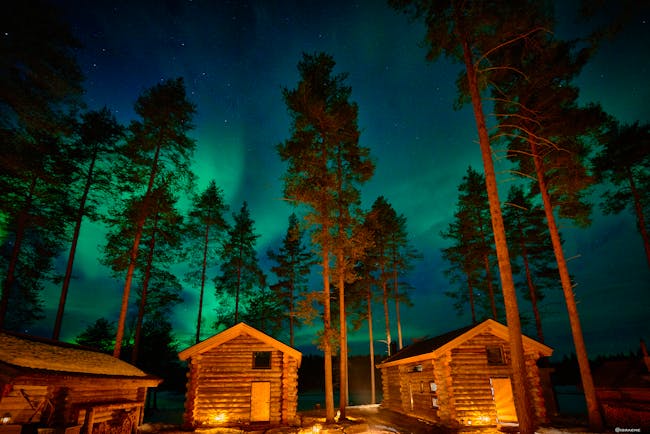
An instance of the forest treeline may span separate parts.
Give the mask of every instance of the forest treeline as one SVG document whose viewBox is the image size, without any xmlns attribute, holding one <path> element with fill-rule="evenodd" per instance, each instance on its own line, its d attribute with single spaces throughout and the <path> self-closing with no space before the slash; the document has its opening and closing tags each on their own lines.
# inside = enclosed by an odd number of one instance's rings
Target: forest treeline
<svg viewBox="0 0 650 434">
<path fill-rule="evenodd" d="M 2 199 L 0 207 L 3 279 L 0 307 L 0 328 L 18 331 L 43 318 L 42 292 L 46 285 L 56 285 L 61 291 L 51 338 L 59 340 L 69 287 L 74 284 L 74 261 L 82 225 L 93 222 L 107 229 L 100 260 L 122 284 L 120 312 L 107 312 L 77 338 L 77 342 L 111 352 L 163 377 L 176 368 L 177 344 L 169 316 L 188 289 L 197 292 L 195 341 L 242 320 L 274 336 L 286 330 L 293 346 L 296 327 L 315 323 L 319 332 L 314 338 L 323 353 L 323 382 L 327 420 L 334 420 L 333 385 L 340 387 L 340 417 L 345 417 L 348 366 L 347 329 L 367 324 L 371 373 L 374 369 L 373 306 L 381 306 L 387 355 L 393 346 L 392 328 L 397 328 L 396 348 L 403 348 L 400 308 L 409 304 L 408 272 L 420 257 L 408 238 L 407 219 L 380 195 L 368 210 L 362 207 L 362 186 L 372 178 L 375 167 L 372 150 L 359 144 L 358 109 L 344 73 L 335 72 L 335 59 L 328 53 L 306 53 L 297 61 L 298 83 L 280 91 L 290 117 L 287 138 L 275 148 L 284 164 L 282 196 L 296 207 L 283 223 L 287 231 L 278 247 L 265 253 L 272 265 L 270 278 L 260 267 L 255 222 L 246 202 L 228 205 L 216 181 L 198 180 L 191 165 L 196 143 L 191 134 L 197 108 L 187 95 L 183 77 L 160 81 L 133 98 L 136 118 L 122 126 L 108 108 L 88 110 L 83 100 L 83 77 L 74 55 L 78 42 L 52 6 L 42 1 L 10 2 L 11 13 L 3 14 L 0 77 Z M 592 429 L 602 427 L 571 278 L 564 255 L 558 218 L 588 227 L 593 206 L 588 195 L 596 184 L 604 191 L 600 205 L 605 212 L 633 211 L 650 266 L 647 213 L 650 202 L 650 126 L 641 122 L 623 125 L 596 104 L 581 104 L 575 80 L 610 27 L 568 42 L 554 35 L 555 18 L 547 2 L 484 1 L 480 2 L 390 0 L 391 7 L 425 23 L 428 61 L 444 56 L 460 63 L 457 106 L 472 105 L 483 163 L 482 171 L 469 167 L 462 180 L 453 219 L 441 235 L 449 244 L 441 252 L 448 266 L 449 292 L 459 311 L 469 310 L 473 322 L 489 317 L 504 321 L 509 326 L 515 400 L 521 433 L 535 431 L 525 381 L 519 298 L 529 302 L 538 339 L 544 341 L 541 303 L 548 291 L 560 290 L 564 296 Z M 519 180 L 500 200 L 493 160 L 495 154 L 507 158 Z M 216 311 L 203 311 L 206 290 L 217 298 Z M 371 400 L 375 401 L 375 376 L 370 374 Z M 32 20 L 41 25 L 27 28 L 19 23 Z M 188 207 L 178 204 L 181 197 L 191 198 Z"/>
</svg>

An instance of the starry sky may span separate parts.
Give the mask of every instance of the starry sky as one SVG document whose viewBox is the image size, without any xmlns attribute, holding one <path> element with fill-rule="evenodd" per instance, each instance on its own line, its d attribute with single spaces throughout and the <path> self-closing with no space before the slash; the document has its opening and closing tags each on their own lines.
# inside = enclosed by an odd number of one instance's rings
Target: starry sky
<svg viewBox="0 0 650 434">
<path fill-rule="evenodd" d="M 280 93 L 283 87 L 293 88 L 299 80 L 296 66 L 303 52 L 325 51 L 335 57 L 336 71 L 348 73 L 353 99 L 359 106 L 360 144 L 369 147 L 376 166 L 375 176 L 363 187 L 363 204 L 368 209 L 378 195 L 384 195 L 397 212 L 406 216 L 412 243 L 423 255 L 408 279 L 414 287 L 411 296 L 414 306 L 402 311 L 404 341 L 439 334 L 470 323 L 469 315 L 457 316 L 444 292 L 448 289 L 440 249 L 446 245 L 439 234 L 451 222 L 457 198 L 457 188 L 468 166 L 482 169 L 475 124 L 470 107 L 454 111 L 455 80 L 461 66 L 442 60 L 432 63 L 425 61 L 424 28 L 379 1 L 243 1 L 171 0 L 161 1 L 55 0 L 83 46 L 77 56 L 85 76 L 86 102 L 91 109 L 107 106 L 124 125 L 134 118 L 133 104 L 142 91 L 167 78 L 184 77 L 190 100 L 197 104 L 196 127 L 191 136 L 198 142 L 193 167 L 201 190 L 213 179 L 223 189 L 227 203 L 236 212 L 246 200 L 260 237 L 257 245 L 261 262 L 273 282 L 265 252 L 278 247 L 292 209 L 283 199 L 280 178 L 285 169 L 274 148 L 290 135 L 290 120 Z M 569 222 L 562 222 L 565 250 L 574 279 L 587 348 L 591 355 L 635 351 L 642 336 L 649 341 L 650 274 L 631 213 L 604 217 L 595 206 L 593 226 L 578 230 Z M 621 33 L 605 44 L 579 77 L 583 102 L 600 102 L 605 110 L 623 122 L 648 122 L 650 51 L 648 9 L 634 16 Z M 69 341 L 100 316 L 117 319 L 123 283 L 98 264 L 98 248 L 103 242 L 103 228 L 87 223 L 83 228 L 61 336 Z M 543 305 L 546 343 L 555 348 L 557 357 L 573 351 L 564 302 L 559 288 Z M 173 317 L 174 331 L 183 349 L 194 335 L 198 290 L 188 287 Z M 574 22 L 575 4 L 560 1 L 557 11 L 561 21 L 557 32 L 569 36 L 587 28 Z M 45 293 L 47 318 L 30 331 L 48 335 L 54 321 L 59 288 L 51 288 Z M 496 161 L 501 199 L 505 198 L 512 179 L 506 162 Z M 351 353 L 367 353 L 367 329 L 350 334 Z M 313 351 L 314 330 L 305 327 L 297 333 L 297 347 L 304 351 Z M 377 308 L 374 330 L 378 340 L 383 338 L 382 318 Z M 213 290 L 209 287 L 204 315 L 212 315 Z M 530 315 L 529 305 L 522 300 L 519 309 Z M 204 328 L 204 338 L 213 332 Z"/>
</svg>

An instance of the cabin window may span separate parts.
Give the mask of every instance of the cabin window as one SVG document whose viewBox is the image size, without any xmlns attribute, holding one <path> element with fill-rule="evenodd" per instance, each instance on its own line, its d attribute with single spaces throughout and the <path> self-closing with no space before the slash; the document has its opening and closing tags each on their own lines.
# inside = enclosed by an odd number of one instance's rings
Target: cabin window
<svg viewBox="0 0 650 434">
<path fill-rule="evenodd" d="M 501 346 L 487 346 L 486 349 L 487 357 L 487 361 L 489 365 L 501 365 L 505 363 L 503 353 Z"/>
<path fill-rule="evenodd" d="M 271 369 L 271 351 L 259 351 L 257 352 L 253 352 L 253 369 Z"/>
</svg>

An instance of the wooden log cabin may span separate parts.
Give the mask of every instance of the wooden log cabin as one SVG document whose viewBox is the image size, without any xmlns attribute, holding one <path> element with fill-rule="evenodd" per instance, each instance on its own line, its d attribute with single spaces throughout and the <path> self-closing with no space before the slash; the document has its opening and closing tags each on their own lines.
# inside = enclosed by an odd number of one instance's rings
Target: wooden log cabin
<svg viewBox="0 0 650 434">
<path fill-rule="evenodd" d="M 88 348 L 25 335 L 0 331 L 0 412 L 2 433 L 25 432 L 44 434 L 67 433 L 113 433 L 120 434 L 135 433 L 142 422 L 147 388 L 156 386 L 163 380 L 147 374 L 134 366 L 115 357 Z"/>
<path fill-rule="evenodd" d="M 517 422 L 512 393 L 510 353 L 507 327 L 489 318 L 480 324 L 466 327 L 432 338 L 420 341 L 404 348 L 377 365 L 382 375 L 383 399 L 382 406 L 401 413 L 453 427 L 486 426 Z M 537 360 L 541 357 L 549 357 L 553 349 L 530 338 L 524 336 L 523 341 L 529 393 L 538 423 L 548 422 Z"/>
<path fill-rule="evenodd" d="M 295 421 L 297 409 L 298 371 L 302 356 L 300 352 L 244 323 L 240 323 L 180 352 L 178 357 L 189 362 L 186 400 L 183 420 L 186 428 L 253 425 L 292 425 Z"/>
</svg>

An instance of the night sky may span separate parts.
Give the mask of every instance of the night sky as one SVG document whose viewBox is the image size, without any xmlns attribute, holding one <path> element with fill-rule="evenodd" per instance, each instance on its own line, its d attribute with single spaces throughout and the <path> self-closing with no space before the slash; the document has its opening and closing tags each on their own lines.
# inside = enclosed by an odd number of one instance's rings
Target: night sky
<svg viewBox="0 0 650 434">
<path fill-rule="evenodd" d="M 303 52 L 326 51 L 337 61 L 336 72 L 348 72 L 353 99 L 359 106 L 360 145 L 369 147 L 377 168 L 374 176 L 363 188 L 364 206 L 368 209 L 378 195 L 384 195 L 397 211 L 406 216 L 413 245 L 424 255 L 409 278 L 414 306 L 402 312 L 405 341 L 439 334 L 470 323 L 469 312 L 459 318 L 444 293 L 448 288 L 439 248 L 446 246 L 439 234 L 451 221 L 457 199 L 457 188 L 468 166 L 483 170 L 471 107 L 454 112 L 455 81 L 461 66 L 443 61 L 428 63 L 421 43 L 425 29 L 378 1 L 142 1 L 57 1 L 84 48 L 77 55 L 85 76 L 86 102 L 91 110 L 107 106 L 124 125 L 134 118 L 133 104 L 142 91 L 167 78 L 184 77 L 190 99 L 197 105 L 196 128 L 190 135 L 198 142 L 193 165 L 202 190 L 212 178 L 223 190 L 231 211 L 237 211 L 246 200 L 260 237 L 257 246 L 262 265 L 273 283 L 265 251 L 278 248 L 292 208 L 281 199 L 283 166 L 274 147 L 290 136 L 290 120 L 280 92 L 283 87 L 294 88 L 299 79 L 296 66 Z M 578 230 L 569 222 L 562 223 L 566 254 L 573 277 L 588 351 L 591 355 L 635 351 L 641 336 L 650 341 L 650 275 L 631 213 L 604 217 L 596 206 L 592 227 Z M 601 102 L 605 110 L 623 122 L 648 121 L 650 59 L 649 13 L 636 14 L 616 39 L 607 42 L 578 79 L 583 102 Z M 102 228 L 86 223 L 82 232 L 61 335 L 68 341 L 101 316 L 117 319 L 123 283 L 98 264 L 98 247 L 104 243 Z M 572 351 L 572 341 L 560 286 L 543 304 L 546 341 L 561 356 Z M 198 290 L 187 287 L 173 319 L 175 333 L 183 348 L 191 341 L 195 328 Z M 60 292 L 58 286 L 45 292 L 47 318 L 29 332 L 50 335 Z M 563 2 L 558 11 L 561 18 L 560 34 L 569 36 L 586 28 L 573 22 L 573 6 Z M 505 161 L 496 161 L 501 199 L 505 198 L 512 179 Z M 305 327 L 297 332 L 298 349 L 313 351 L 314 330 Z M 366 328 L 349 336 L 352 353 L 367 352 Z M 212 323 L 214 290 L 210 284 L 203 316 Z M 375 337 L 383 338 L 383 316 L 376 308 Z M 530 304 L 521 300 L 519 309 L 530 316 Z M 203 338 L 214 333 L 205 326 Z M 532 327 L 524 331 L 534 336 Z"/>
</svg>

